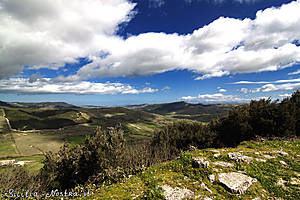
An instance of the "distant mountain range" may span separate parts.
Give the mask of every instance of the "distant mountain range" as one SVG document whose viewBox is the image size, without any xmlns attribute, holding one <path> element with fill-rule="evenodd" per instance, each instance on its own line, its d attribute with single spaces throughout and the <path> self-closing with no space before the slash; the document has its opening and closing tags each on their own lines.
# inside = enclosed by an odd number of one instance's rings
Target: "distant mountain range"
<svg viewBox="0 0 300 200">
<path fill-rule="evenodd" d="M 126 108 L 130 110 L 136 111 L 140 111 L 167 116 L 174 118 L 181 119 L 188 119 L 200 121 L 207 122 L 215 118 L 225 116 L 231 108 L 238 104 L 211 104 L 207 105 L 203 104 L 195 104 L 189 103 L 182 101 L 179 102 L 166 103 L 158 104 L 146 104 L 125 106 L 122 108 Z M 63 102 L 45 102 L 35 103 L 13 102 L 6 102 L 0 101 L 0 106 L 3 106 L 13 108 L 36 109 L 41 109 L 45 110 L 52 109 L 56 110 L 67 109 L 89 109 L 96 108 L 100 109 L 101 107 L 87 106 L 77 106 Z M 115 107 L 109 107 L 102 107 L 103 108 L 111 109 Z"/>
<path fill-rule="evenodd" d="M 45 102 L 33 103 L 15 102 L 6 102 L 0 101 L 0 106 L 3 106 L 15 108 L 21 108 L 38 109 L 74 109 L 79 108 L 81 107 L 77 106 L 63 102 Z"/>
</svg>

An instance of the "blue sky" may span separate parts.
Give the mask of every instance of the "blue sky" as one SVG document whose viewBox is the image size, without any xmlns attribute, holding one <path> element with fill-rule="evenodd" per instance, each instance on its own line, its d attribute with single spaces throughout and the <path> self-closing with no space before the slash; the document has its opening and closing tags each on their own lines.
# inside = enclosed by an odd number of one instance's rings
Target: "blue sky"
<svg viewBox="0 0 300 200">
<path fill-rule="evenodd" d="M 300 1 L 268 0 L 101 0 L 21 0 L 0 0 L 0 100 L 33 102 L 50 101 L 62 101 L 79 105 L 102 105 L 106 106 L 183 101 L 195 103 L 224 103 L 247 102 L 251 99 L 268 98 L 281 99 L 289 95 L 300 87 Z"/>
</svg>

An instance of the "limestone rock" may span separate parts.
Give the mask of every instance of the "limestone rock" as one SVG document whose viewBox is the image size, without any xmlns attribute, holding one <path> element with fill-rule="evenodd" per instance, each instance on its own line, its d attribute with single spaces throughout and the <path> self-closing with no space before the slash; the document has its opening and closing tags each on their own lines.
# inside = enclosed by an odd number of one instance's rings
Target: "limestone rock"
<svg viewBox="0 0 300 200">
<path fill-rule="evenodd" d="M 207 191 L 211 193 L 213 192 L 206 186 L 204 182 L 201 182 L 200 186 Z"/>
<path fill-rule="evenodd" d="M 192 198 L 190 197 L 194 196 L 194 192 L 190 191 L 192 190 L 177 188 L 179 187 L 173 188 L 168 185 L 163 185 L 162 188 L 164 192 L 165 199 L 168 200 L 179 200 L 187 198 Z"/>
<path fill-rule="evenodd" d="M 194 158 L 193 161 L 193 167 L 196 168 L 208 168 L 210 163 L 205 158 L 201 158 L 201 157 L 199 158 Z"/>
<path fill-rule="evenodd" d="M 266 162 L 266 160 L 261 158 L 256 158 L 255 160 L 259 162 Z"/>
<path fill-rule="evenodd" d="M 213 199 L 209 197 L 205 197 L 201 200 L 211 200 Z"/>
<path fill-rule="evenodd" d="M 231 153 L 228 153 L 229 158 L 236 161 L 241 162 L 245 162 L 250 163 L 253 159 L 254 158 L 250 157 L 244 155 L 239 152 L 235 152 Z"/>
<path fill-rule="evenodd" d="M 219 151 L 217 150 L 210 150 L 211 152 L 217 154 L 215 153 L 219 153 Z"/>
<path fill-rule="evenodd" d="M 232 192 L 242 194 L 246 192 L 248 188 L 252 185 L 252 183 L 256 182 L 257 180 L 246 175 L 240 173 L 234 172 L 230 172 L 232 173 L 223 173 L 219 174 L 219 182 Z"/>
<path fill-rule="evenodd" d="M 282 164 L 284 166 L 288 167 L 288 164 L 284 161 L 279 161 L 281 165 Z"/>
<path fill-rule="evenodd" d="M 216 161 L 218 162 L 214 162 L 214 164 L 219 166 L 229 168 L 235 166 L 231 163 L 220 161 Z"/>
<path fill-rule="evenodd" d="M 222 154 L 219 153 L 217 153 L 213 155 L 216 159 L 217 158 Z"/>
<path fill-rule="evenodd" d="M 283 151 L 279 151 L 276 150 L 272 152 L 275 153 L 279 154 L 283 156 L 288 156 L 289 154 Z"/>
<path fill-rule="evenodd" d="M 275 159 L 276 157 L 277 156 L 264 155 L 263 156 L 264 158 L 269 159 Z"/>
<path fill-rule="evenodd" d="M 213 184 L 215 181 L 215 176 L 216 175 L 212 174 L 208 176 L 209 179 L 211 184 Z"/>
<path fill-rule="evenodd" d="M 22 166 L 26 163 L 23 161 L 19 161 L 14 164 L 16 166 Z"/>
</svg>

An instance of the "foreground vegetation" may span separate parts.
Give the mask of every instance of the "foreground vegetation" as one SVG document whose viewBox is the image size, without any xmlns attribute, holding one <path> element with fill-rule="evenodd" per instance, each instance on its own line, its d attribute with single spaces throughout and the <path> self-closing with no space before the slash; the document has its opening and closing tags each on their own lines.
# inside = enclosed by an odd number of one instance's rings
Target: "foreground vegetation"
<svg viewBox="0 0 300 200">
<path fill-rule="evenodd" d="M 240 105 L 233 108 L 226 117 L 214 120 L 209 123 L 202 123 L 186 120 L 170 123 L 158 130 L 148 139 L 135 142 L 124 137 L 124 128 L 121 124 L 114 127 L 97 128 L 94 134 L 87 137 L 82 144 L 66 144 L 56 153 L 49 152 L 44 154 L 43 166 L 39 172 L 33 174 L 25 168 L 20 167 L 0 169 L 0 190 L 7 191 L 12 188 L 19 192 L 28 189 L 43 192 L 56 189 L 61 191 L 68 190 L 79 190 L 82 184 L 84 189 L 96 187 L 96 198 L 103 199 L 133 198 L 132 193 L 136 198 L 147 199 L 160 199 L 164 197 L 160 185 L 167 183 L 173 187 L 185 186 L 200 197 L 209 195 L 221 199 L 233 199 L 237 198 L 250 199 L 256 197 L 264 198 L 273 196 L 288 199 L 297 199 L 299 194 L 298 184 L 299 178 L 299 140 L 287 142 L 277 141 L 260 143 L 254 142 L 245 142 L 236 149 L 225 149 L 223 153 L 220 149 L 217 157 L 208 152 L 207 148 L 237 147 L 242 141 L 256 140 L 263 138 L 298 138 L 300 129 L 300 92 L 296 91 L 291 98 L 284 99 L 282 102 L 267 100 L 253 101 L 249 104 Z M 242 195 L 233 195 L 218 184 L 208 183 L 208 175 L 215 174 L 220 171 L 239 171 L 259 180 L 248 192 Z M 192 157 L 202 156 L 211 162 L 218 161 L 230 162 L 227 152 L 239 151 L 252 158 L 258 158 L 254 162 L 248 163 L 234 162 L 232 167 L 227 169 L 216 166 L 205 168 L 196 169 L 192 167 Z M 119 113 L 114 115 L 106 113 L 104 117 L 111 118 L 117 116 L 122 122 L 124 115 Z M 280 155 L 274 156 L 276 150 L 285 152 L 284 156 Z M 259 161 L 265 153 L 270 157 L 265 161 Z M 115 188 L 127 188 L 128 192 L 118 192 Z M 113 191 L 123 196 L 114 197 L 109 191 Z M 202 194 L 200 187 L 204 188 L 202 181 L 207 190 Z M 143 122 L 147 129 L 153 125 Z M 176 160 L 162 164 L 159 164 L 176 158 Z M 131 183 L 133 185 L 127 185 L 123 181 Z M 141 119 L 142 115 L 132 120 Z M 135 175 L 128 180 L 126 177 Z M 95 109 L 94 114 L 100 111 Z M 100 196 L 106 194 L 111 196 Z"/>
<path fill-rule="evenodd" d="M 162 186 L 166 184 L 174 188 L 185 188 L 191 190 L 194 194 L 191 199 L 197 198 L 202 199 L 206 197 L 213 199 L 252 199 L 256 198 L 265 199 L 279 198 L 292 200 L 300 198 L 300 169 L 299 165 L 300 139 L 293 141 L 267 141 L 263 142 L 253 141 L 244 142 L 236 148 L 210 149 L 195 150 L 184 152 L 175 160 L 150 167 L 150 168 L 129 178 L 125 178 L 118 183 L 106 186 L 105 185 L 93 190 L 93 196 L 82 198 L 80 199 L 164 199 Z M 216 176 L 220 173 L 231 172 L 239 171 L 258 180 L 253 184 L 245 194 L 235 194 L 225 189 L 222 185 L 217 182 L 211 183 L 208 176 L 212 174 Z M 204 157 L 212 163 L 216 163 L 218 161 L 229 162 L 234 166 L 228 167 L 220 166 L 213 164 L 208 168 L 192 168 L 192 157 Z M 250 163 L 233 161 L 226 156 L 231 152 L 240 152 L 252 158 L 257 159 Z M 257 161 L 260 159 L 266 159 L 262 156 L 268 151 L 274 158 L 264 161 Z M 282 156 L 275 151 L 283 151 L 289 154 L 288 156 Z M 218 158 L 213 156 L 217 151 L 221 154 Z M 282 165 L 280 161 L 287 163 L 287 166 Z M 202 187 L 204 182 L 206 188 Z"/>
</svg>

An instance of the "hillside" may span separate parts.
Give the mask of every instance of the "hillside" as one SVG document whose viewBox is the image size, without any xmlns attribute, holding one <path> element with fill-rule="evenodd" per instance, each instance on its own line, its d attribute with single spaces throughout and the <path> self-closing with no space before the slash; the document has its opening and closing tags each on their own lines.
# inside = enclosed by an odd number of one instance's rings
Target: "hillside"
<svg viewBox="0 0 300 200">
<path fill-rule="evenodd" d="M 201 104 L 193 104 L 182 101 L 181 102 L 177 102 L 160 104 L 152 104 L 146 105 L 144 104 L 139 106 L 137 105 L 132 106 L 128 106 L 128 108 L 136 110 L 139 110 L 152 113 L 168 116 L 175 118 L 184 119 L 188 119 L 200 121 L 207 122 L 213 119 L 213 118 L 222 117 L 226 115 L 231 108 L 235 106 L 234 104 L 211 104 L 207 105 Z"/>
<path fill-rule="evenodd" d="M 38 109 L 71 109 L 80 108 L 80 107 L 63 102 L 46 102 L 34 103 L 16 102 L 6 102 L 0 101 L 0 106 L 10 107 L 15 108 L 21 108 Z"/>
<path fill-rule="evenodd" d="M 300 199 L 300 139 L 293 141 L 274 141 L 258 142 L 254 141 L 244 142 L 236 148 L 212 149 L 205 149 L 201 150 L 195 149 L 185 152 L 177 159 L 172 161 L 153 166 L 142 172 L 124 179 L 118 183 L 100 188 L 86 187 L 94 192 L 91 197 L 77 198 L 80 199 L 164 199 L 170 200 L 191 199 L 254 199 L 289 199 L 291 200 Z M 81 192 L 84 189 L 79 187 L 75 190 Z"/>
<path fill-rule="evenodd" d="M 2 102 L 2 106 L 0 106 L 0 158 L 6 158 L 39 156 L 48 151 L 57 152 L 60 148 L 66 142 L 72 146 L 76 144 L 82 144 L 87 136 L 92 135 L 98 126 L 104 128 L 121 126 L 124 131 L 125 136 L 128 141 L 134 141 L 147 140 L 152 136 L 155 131 L 160 129 L 164 125 L 173 120 L 160 115 L 118 107 L 92 108 L 69 108 L 65 107 L 60 109 L 32 108 L 38 105 L 44 105 L 49 108 L 49 103 L 43 103 L 31 105 L 27 104 L 19 103 L 19 107 L 13 106 L 9 103 Z M 56 106 L 66 104 L 52 103 Z M 40 157 L 38 157 L 38 163 L 40 163 Z M 27 160 L 27 157 L 22 160 Z"/>
</svg>

